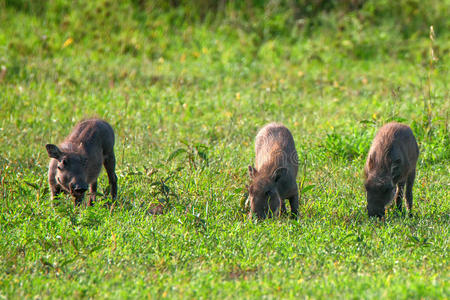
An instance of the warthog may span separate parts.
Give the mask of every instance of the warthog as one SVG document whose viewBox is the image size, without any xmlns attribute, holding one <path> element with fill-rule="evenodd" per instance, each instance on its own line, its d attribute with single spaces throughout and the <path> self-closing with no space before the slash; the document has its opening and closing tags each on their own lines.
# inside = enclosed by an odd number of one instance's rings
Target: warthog
<svg viewBox="0 0 450 300">
<path fill-rule="evenodd" d="M 298 187 L 296 182 L 296 178 L 298 170 L 298 158 L 292 134 L 283 124 L 271 123 L 262 128 L 257 135 L 255 141 L 255 167 L 249 166 L 248 171 L 251 181 L 248 188 L 249 196 L 247 201 L 250 205 L 251 210 L 258 218 L 262 219 L 266 217 L 276 216 L 287 211 L 286 210 L 284 199 L 289 199 L 291 210 L 291 217 L 296 218 L 298 214 Z"/>
<path fill-rule="evenodd" d="M 90 190 L 90 195 L 88 205 L 93 205 L 96 196 L 97 184 L 97 180 L 103 164 L 107 172 L 111 191 L 112 198 L 115 199 L 117 195 L 117 177 L 115 173 L 115 161 L 114 146 L 115 138 L 113 129 L 107 122 L 97 119 L 88 119 L 77 124 L 69 136 L 58 146 L 51 144 L 47 144 L 46 147 L 48 154 L 51 159 L 49 165 L 48 178 L 52 199 L 61 192 L 66 192 L 73 196 L 75 205 L 80 205 L 89 184 Z"/>
<path fill-rule="evenodd" d="M 364 184 L 367 196 L 367 208 L 369 216 L 376 216 L 382 218 L 385 214 L 385 208 L 395 197 L 397 209 L 402 210 L 403 192 L 404 187 L 406 183 L 406 200 L 408 209 L 411 215 L 413 198 L 412 191 L 415 178 L 416 164 L 419 153 L 418 145 L 411 129 L 409 126 L 393 122 L 385 125 L 379 130 L 375 137 L 369 152 L 367 160 L 364 168 L 365 180 Z"/>
</svg>

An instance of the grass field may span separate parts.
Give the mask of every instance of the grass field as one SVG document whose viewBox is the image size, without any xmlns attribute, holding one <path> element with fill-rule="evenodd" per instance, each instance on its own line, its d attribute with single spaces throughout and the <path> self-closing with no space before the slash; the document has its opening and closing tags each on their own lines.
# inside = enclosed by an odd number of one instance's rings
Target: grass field
<svg viewBox="0 0 450 300">
<path fill-rule="evenodd" d="M 449 52 L 448 1 L 432 1 L 407 15 L 408 1 L 399 1 L 398 15 L 380 18 L 371 5 L 383 12 L 383 1 L 370 1 L 359 11 L 332 10 L 303 18 L 289 29 L 290 10 L 271 1 L 254 13 L 228 5 L 222 14 L 188 18 L 190 5 L 159 10 L 144 1 L 124 1 L 121 5 L 108 1 L 49 1 L 42 7 L 31 1 L 0 1 L 0 299 L 44 298 L 285 298 L 448 299 L 450 295 L 449 231 L 450 223 Z M 47 182 L 47 155 L 44 144 L 61 142 L 79 120 L 95 115 L 109 121 L 115 130 L 119 197 L 114 207 L 109 206 L 107 172 L 100 174 L 98 203 L 93 207 L 74 207 L 69 197 L 63 196 L 51 203 Z M 271 121 L 281 121 L 292 131 L 299 155 L 300 219 L 280 218 L 258 222 L 247 218 L 243 205 L 248 181 L 247 166 L 254 161 L 254 138 L 259 128 Z M 393 119 L 411 125 L 421 148 L 414 191 L 414 205 L 412 218 L 389 211 L 384 221 L 368 219 L 361 172 L 374 134 L 381 125 Z M 157 203 L 164 205 L 163 215 L 150 214 Z M 429 35 L 429 25 L 435 25 L 433 40 Z"/>
</svg>

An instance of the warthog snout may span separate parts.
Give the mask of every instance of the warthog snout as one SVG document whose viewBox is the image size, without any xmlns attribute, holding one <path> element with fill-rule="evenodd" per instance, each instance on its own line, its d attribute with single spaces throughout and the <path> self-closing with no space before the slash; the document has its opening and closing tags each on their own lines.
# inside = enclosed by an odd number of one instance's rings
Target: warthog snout
<svg viewBox="0 0 450 300">
<path fill-rule="evenodd" d="M 70 185 L 70 192 L 75 196 L 81 196 L 86 192 L 88 188 L 87 184 L 81 184 L 73 183 L 71 184 Z"/>
<path fill-rule="evenodd" d="M 368 216 L 371 217 L 377 217 L 381 219 L 385 215 L 384 206 L 383 209 L 380 209 L 380 207 L 375 207 L 367 206 Z"/>
</svg>

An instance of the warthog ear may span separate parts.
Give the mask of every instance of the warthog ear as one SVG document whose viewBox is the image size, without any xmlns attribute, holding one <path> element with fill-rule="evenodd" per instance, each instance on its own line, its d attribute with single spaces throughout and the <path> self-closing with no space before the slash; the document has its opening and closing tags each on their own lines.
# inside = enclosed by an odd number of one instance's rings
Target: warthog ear
<svg viewBox="0 0 450 300">
<path fill-rule="evenodd" d="M 49 157 L 52 158 L 59 160 L 57 161 L 61 160 L 62 156 L 62 152 L 60 150 L 56 145 L 52 144 L 47 144 L 46 147 Z"/>
<path fill-rule="evenodd" d="M 256 176 L 257 172 L 255 168 L 254 167 L 249 165 L 248 168 L 248 173 L 250 178 L 254 178 Z"/>
<path fill-rule="evenodd" d="M 282 178 L 282 177 L 286 175 L 287 171 L 287 168 L 284 167 L 276 169 L 272 175 L 273 180 L 276 182 Z"/>
</svg>

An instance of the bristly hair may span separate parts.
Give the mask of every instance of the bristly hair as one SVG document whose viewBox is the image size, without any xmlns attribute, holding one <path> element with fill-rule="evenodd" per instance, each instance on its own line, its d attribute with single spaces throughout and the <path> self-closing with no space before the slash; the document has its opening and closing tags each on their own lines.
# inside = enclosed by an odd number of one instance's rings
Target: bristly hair
<svg viewBox="0 0 450 300">
<path fill-rule="evenodd" d="M 60 145 L 60 149 L 64 152 L 75 153 L 79 153 L 79 155 L 82 151 L 82 143 L 78 145 L 75 144 L 70 142 L 65 142 Z"/>
<path fill-rule="evenodd" d="M 396 135 L 396 131 L 385 131 L 378 132 L 373 143 L 369 151 L 369 156 L 366 164 L 364 168 L 365 179 L 369 177 L 370 173 L 380 167 L 385 171 L 385 170 L 390 163 L 390 154 L 392 150 L 392 145 Z M 373 169 L 375 165 L 377 168 Z"/>
</svg>

